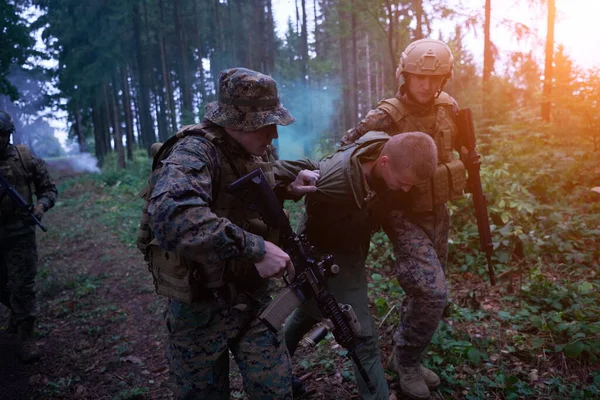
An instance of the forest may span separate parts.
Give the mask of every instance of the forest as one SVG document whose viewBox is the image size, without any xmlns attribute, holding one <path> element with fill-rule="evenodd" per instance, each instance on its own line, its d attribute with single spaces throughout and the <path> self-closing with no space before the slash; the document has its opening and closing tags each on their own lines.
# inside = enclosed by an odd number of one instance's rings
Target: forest
<svg viewBox="0 0 600 400">
<path fill-rule="evenodd" d="M 278 81 L 282 102 L 298 120 L 281 131 L 277 146 L 282 158 L 319 157 L 337 148 L 341 137 L 382 99 L 393 96 L 399 88 L 395 72 L 402 51 L 415 39 L 430 37 L 448 42 L 454 56 L 454 76 L 443 89 L 473 112 L 479 151 L 482 157 L 481 177 L 490 218 L 497 285 L 490 287 L 470 194 L 449 204 L 452 219 L 448 275 L 451 305 L 428 351 L 425 364 L 439 373 L 443 383 L 433 396 L 440 399 L 600 399 L 600 277 L 600 65 L 579 65 L 554 37 L 558 0 L 525 0 L 532 16 L 545 24 L 544 34 L 521 22 L 495 16 L 496 9 L 509 7 L 510 0 L 293 0 L 0 0 L 0 109 L 12 114 L 16 127 L 13 143 L 25 143 L 46 160 L 59 186 L 60 200 L 47 217 L 49 234 L 39 235 L 40 257 L 38 279 L 41 319 L 39 337 L 49 355 L 36 367 L 22 368 L 0 359 L 3 374 L 13 368 L 17 376 L 7 387 L 30 398 L 170 398 L 163 351 L 164 334 L 152 324 L 162 325 L 162 301 L 153 292 L 151 278 L 134 244 L 143 202 L 138 195 L 150 172 L 149 146 L 172 136 L 181 126 L 202 121 L 205 104 L 216 100 L 219 70 L 239 65 L 271 75 Z M 368 263 L 369 295 L 384 354 L 388 355 L 403 293 L 393 274 L 394 253 L 385 235 L 380 231 L 373 236 Z M 350 364 L 331 338 L 297 360 L 295 370 L 315 392 L 314 398 L 357 398 Z M 100 173 L 75 174 L 60 168 L 75 153 L 89 153 L 97 158 Z M 502 34 L 535 45 L 505 52 L 496 45 Z M 48 121 L 56 114 L 71 144 L 63 148 Z M 109 289 L 123 284 L 139 303 L 133 307 L 128 296 Z M 289 202 L 286 206 L 296 222 L 303 205 Z M 238 376 L 232 385 L 234 398 L 245 399 Z M 292 11 L 284 24 L 278 21 L 278 6 Z M 479 58 L 473 46 L 484 49 Z"/>
</svg>

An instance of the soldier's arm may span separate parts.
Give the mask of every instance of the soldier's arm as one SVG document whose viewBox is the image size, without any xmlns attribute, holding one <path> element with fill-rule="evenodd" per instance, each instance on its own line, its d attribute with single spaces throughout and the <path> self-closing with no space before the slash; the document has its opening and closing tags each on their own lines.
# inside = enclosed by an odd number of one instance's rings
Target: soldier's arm
<svg viewBox="0 0 600 400">
<path fill-rule="evenodd" d="M 34 184 L 37 203 L 42 205 L 46 211 L 54 206 L 58 192 L 56 186 L 50 177 L 46 163 L 40 158 L 32 155 L 32 161 L 33 165 L 32 178 Z"/>
<path fill-rule="evenodd" d="M 246 231 L 225 218 L 218 217 L 209 208 L 213 200 L 213 183 L 218 174 L 219 163 L 215 149 L 202 139 L 194 139 L 176 147 L 171 155 L 163 162 L 163 167 L 152 176 L 156 183 L 150 198 L 149 211 L 153 233 L 161 246 L 167 250 L 179 252 L 183 256 L 196 262 L 213 264 L 226 259 L 241 257 L 253 262 L 261 261 L 265 253 L 265 243 L 263 238 Z"/>
<path fill-rule="evenodd" d="M 352 143 L 365 134 L 370 131 L 381 131 L 388 132 L 394 125 L 393 121 L 389 114 L 378 108 L 368 111 L 364 119 L 361 120 L 357 126 L 347 131 L 341 140 L 341 145 L 344 145 Z"/>
<path fill-rule="evenodd" d="M 319 163 L 308 159 L 303 159 L 301 160 L 292 161 L 284 160 L 279 160 L 273 163 L 273 169 L 276 183 L 275 184 L 274 190 L 277 196 L 281 200 L 290 199 L 298 201 L 302 196 L 294 196 L 287 190 L 287 186 L 295 180 L 297 175 L 303 170 L 319 170 Z"/>
</svg>

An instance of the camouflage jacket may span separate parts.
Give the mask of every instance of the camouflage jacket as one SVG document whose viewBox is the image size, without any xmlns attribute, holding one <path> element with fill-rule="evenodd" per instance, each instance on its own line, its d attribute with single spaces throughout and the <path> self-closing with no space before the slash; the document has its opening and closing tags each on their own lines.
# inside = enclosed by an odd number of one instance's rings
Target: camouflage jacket
<svg viewBox="0 0 600 400">
<path fill-rule="evenodd" d="M 225 218 L 218 217 L 210 207 L 216 198 L 221 169 L 217 147 L 200 135 L 192 135 L 179 140 L 174 146 L 169 156 L 162 161 L 163 167 L 155 171 L 150 179 L 153 190 L 150 195 L 149 210 L 152 231 L 162 248 L 169 251 L 175 251 L 191 261 L 206 264 L 215 264 L 225 260 L 241 258 L 254 263 L 261 260 L 265 253 L 264 239 L 243 229 Z M 232 157 L 252 157 L 236 143 L 232 141 L 229 153 Z"/>
<path fill-rule="evenodd" d="M 36 200 L 36 204 L 42 204 L 46 211 L 54 206 L 57 196 L 57 188 L 50 176 L 45 162 L 40 158 L 31 153 L 31 164 L 25 163 L 25 168 L 14 145 L 9 144 L 4 152 L 0 152 L 0 170 L 5 178 L 21 195 L 27 201 L 32 201 L 30 194 L 35 194 Z M 20 214 L 16 211 L 16 207 L 8 196 L 4 196 L 0 203 L 1 204 L 0 217 L 0 237 L 7 237 L 19 235 L 35 231 L 35 226 L 24 220 Z M 24 182 L 17 182 L 22 176 L 26 177 Z M 25 193 L 30 191 L 25 189 L 28 185 L 31 189 L 31 193 Z M 26 172 L 24 168 L 31 169 Z"/>
</svg>

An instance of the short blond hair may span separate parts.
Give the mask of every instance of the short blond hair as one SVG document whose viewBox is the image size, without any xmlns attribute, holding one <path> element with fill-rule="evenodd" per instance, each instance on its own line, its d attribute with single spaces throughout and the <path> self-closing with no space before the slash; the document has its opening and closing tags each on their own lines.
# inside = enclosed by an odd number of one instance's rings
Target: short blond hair
<svg viewBox="0 0 600 400">
<path fill-rule="evenodd" d="M 388 140 L 382 149 L 381 156 L 386 156 L 390 159 L 392 167 L 396 170 L 410 169 L 415 175 L 419 179 L 424 181 L 433 177 L 437 167 L 437 150 L 435 142 L 427 133 L 418 132 L 408 132 L 395 135 Z"/>
</svg>

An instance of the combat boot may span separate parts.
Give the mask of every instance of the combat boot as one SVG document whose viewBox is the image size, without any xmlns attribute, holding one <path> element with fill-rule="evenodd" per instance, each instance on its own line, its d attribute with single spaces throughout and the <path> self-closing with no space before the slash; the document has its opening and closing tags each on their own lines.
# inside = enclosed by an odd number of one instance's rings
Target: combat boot
<svg viewBox="0 0 600 400">
<path fill-rule="evenodd" d="M 403 367 L 399 366 L 398 369 L 400 388 L 403 393 L 410 398 L 416 400 L 426 400 L 430 398 L 430 392 L 423 377 L 420 366 L 408 367 Z"/>
<path fill-rule="evenodd" d="M 429 389 L 436 389 L 440 386 L 441 382 L 441 381 L 438 375 L 433 371 L 427 368 L 422 365 L 420 365 L 420 367 L 421 373 L 426 384 Z"/>
<path fill-rule="evenodd" d="M 18 327 L 18 331 L 20 343 L 20 347 L 18 355 L 22 362 L 27 363 L 36 361 L 40 359 L 40 352 L 36 342 L 35 341 L 33 333 L 34 327 L 34 318 L 27 318 L 19 323 Z"/>
<path fill-rule="evenodd" d="M 420 370 L 426 385 L 430 389 L 436 389 L 440 386 L 441 382 L 440 378 L 436 373 L 420 364 Z M 398 369 L 395 362 L 395 355 L 392 353 L 388 359 L 386 369 L 393 370 L 397 371 Z"/>
</svg>

